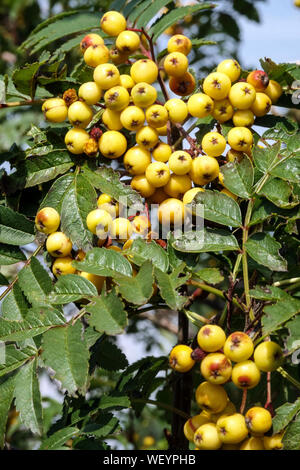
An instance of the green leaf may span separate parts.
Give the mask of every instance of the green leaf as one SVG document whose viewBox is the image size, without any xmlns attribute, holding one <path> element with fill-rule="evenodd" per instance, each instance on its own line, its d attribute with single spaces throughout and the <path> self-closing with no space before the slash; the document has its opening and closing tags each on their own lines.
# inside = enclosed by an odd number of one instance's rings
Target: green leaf
<svg viewBox="0 0 300 470">
<path fill-rule="evenodd" d="M 128 251 L 128 256 L 130 260 L 136 265 L 140 266 L 147 260 L 152 261 L 153 265 L 165 272 L 168 270 L 169 264 L 167 252 L 159 245 L 155 241 L 147 242 L 140 238 L 136 238 L 133 242 Z"/>
<path fill-rule="evenodd" d="M 43 441 L 40 447 L 40 450 L 57 450 L 71 438 L 80 431 L 78 429 L 77 427 L 70 427 L 72 426 L 61 429 L 53 434 L 48 438 Z"/>
<path fill-rule="evenodd" d="M 64 12 L 58 15 L 52 17 L 39 25 L 31 34 L 26 41 L 22 44 L 21 48 L 30 51 L 31 55 L 44 48 L 53 42 L 64 37 L 77 33 L 81 33 L 85 31 L 90 31 L 96 28 L 97 30 L 97 34 L 102 34 L 99 30 L 99 17 L 93 13 L 81 11 L 82 12 L 74 11 L 67 12 Z"/>
<path fill-rule="evenodd" d="M 256 233 L 250 237 L 245 244 L 246 252 L 258 263 L 263 265 L 274 271 L 287 271 L 287 261 L 278 253 L 281 247 L 280 243 L 275 240 L 274 237 L 267 233 Z"/>
<path fill-rule="evenodd" d="M 0 403 L 0 448 L 3 449 L 5 440 L 6 425 L 10 408 L 14 395 L 15 380 L 15 376 L 11 376 L 4 382 L 0 383 L 0 394 L 1 398 Z"/>
<path fill-rule="evenodd" d="M 101 413 L 97 418 L 96 422 L 94 421 L 86 424 L 82 430 L 82 432 L 95 436 L 98 438 L 104 438 L 116 432 L 119 428 L 119 420 L 110 413 Z"/>
<path fill-rule="evenodd" d="M 43 156 L 43 158 L 39 158 L 36 156 L 29 157 L 18 167 L 18 173 L 23 174 L 26 179 L 25 187 L 28 188 L 51 180 L 55 178 L 59 175 L 69 170 L 74 164 L 74 160 L 67 151 L 58 151 L 54 150 Z"/>
<path fill-rule="evenodd" d="M 9 282 L 6 278 L 1 272 L 0 275 L 0 286 L 5 286 L 9 284 Z"/>
<path fill-rule="evenodd" d="M 244 154 L 243 159 L 239 162 L 231 162 L 221 167 L 221 171 L 224 177 L 224 184 L 226 188 L 234 194 L 242 198 L 249 199 L 252 193 L 252 188 L 254 180 L 254 173 L 253 166 L 249 158 Z"/>
<path fill-rule="evenodd" d="M 29 221 L 26 217 L 6 207 L 0 205 L 0 243 L 5 243 L 11 245 L 15 245 L 20 246 L 28 244 L 33 242 L 35 238 L 34 230 L 34 226 L 33 222 Z"/>
<path fill-rule="evenodd" d="M 182 276 L 180 277 L 186 264 L 182 263 L 179 267 L 174 270 L 171 274 L 167 274 L 155 266 L 155 276 L 160 292 L 161 297 L 162 297 L 170 308 L 174 310 L 178 310 L 182 309 L 188 298 L 179 293 L 176 289 L 185 284 L 190 275 Z"/>
<path fill-rule="evenodd" d="M 46 296 L 51 292 L 53 287 L 51 278 L 45 269 L 41 264 L 36 257 L 33 257 L 29 265 L 25 266 L 18 274 L 18 282 L 20 287 L 28 300 L 33 306 L 47 303 Z"/>
<path fill-rule="evenodd" d="M 290 424 L 284 434 L 282 442 L 283 442 L 284 446 L 284 450 L 300 450 L 300 442 L 299 438 L 300 432 L 300 415 L 298 415 L 295 421 Z"/>
<path fill-rule="evenodd" d="M 146 0 L 142 1 L 138 0 L 134 0 L 132 1 L 131 1 L 125 6 L 124 11 L 124 15 L 128 16 L 128 21 L 134 24 L 134 23 L 150 4 L 151 6 L 152 0 Z"/>
<path fill-rule="evenodd" d="M 43 336 L 43 346 L 42 359 L 46 365 L 55 371 L 55 377 L 61 384 L 62 388 L 66 389 L 72 396 L 78 391 L 85 393 L 87 384 L 88 374 L 88 366 L 89 354 L 83 334 L 81 322 L 77 321 L 74 325 L 67 325 L 63 327 L 49 329 Z"/>
<path fill-rule="evenodd" d="M 26 347 L 22 349 L 18 349 L 15 345 L 11 344 L 5 346 L 5 348 L 3 352 L 5 360 L 0 362 L 0 376 L 5 375 L 14 370 L 19 368 L 21 366 L 27 361 L 37 355 L 37 350 L 30 346 Z M 2 351 L 0 351 L 0 354 L 2 354 Z"/>
<path fill-rule="evenodd" d="M 153 293 L 153 269 L 151 261 L 146 261 L 141 267 L 138 272 L 136 276 L 129 277 L 125 276 L 115 276 L 114 279 L 118 286 L 118 291 L 122 296 L 125 300 L 136 305 L 142 305 L 146 304 L 151 297 Z"/>
<path fill-rule="evenodd" d="M 291 137 L 292 136 L 297 132 L 298 127 L 296 122 L 292 120 L 284 118 L 281 118 L 276 124 L 275 126 L 272 126 L 272 128 L 267 130 L 262 136 L 264 139 L 271 140 L 279 141 L 287 143 Z M 291 100 L 287 100 L 289 101 L 289 105 L 291 104 Z"/>
<path fill-rule="evenodd" d="M 113 343 L 106 338 L 100 345 L 97 350 L 95 359 L 97 364 L 99 367 L 109 371 L 115 371 L 124 369 L 128 366 L 128 362 L 124 353 Z"/>
<path fill-rule="evenodd" d="M 187 232 L 183 235 L 175 239 L 172 245 L 176 250 L 189 253 L 213 252 L 220 251 L 234 251 L 239 250 L 239 246 L 237 241 L 235 237 L 227 231 L 219 229 L 205 228 L 200 232 L 193 231 Z"/>
<path fill-rule="evenodd" d="M 193 273 L 194 275 L 209 284 L 217 284 L 221 283 L 224 279 L 224 276 L 223 276 L 218 268 L 204 268 L 202 269 L 197 271 Z"/>
<path fill-rule="evenodd" d="M 300 300 L 294 298 L 290 298 L 276 303 L 277 304 L 269 305 L 264 307 L 264 312 L 265 314 L 262 319 L 263 327 L 263 335 L 265 336 L 270 334 L 275 331 L 283 325 L 289 320 L 300 312 Z"/>
<path fill-rule="evenodd" d="M 87 179 L 82 175 L 80 174 L 75 177 L 73 184 L 71 184 L 62 201 L 61 214 L 61 230 L 71 239 L 72 243 L 82 250 L 87 251 L 92 247 L 93 235 L 88 229 L 86 223 L 86 219 L 89 212 L 96 208 L 96 193 L 94 189 Z"/>
<path fill-rule="evenodd" d="M 300 155 L 296 155 L 292 157 L 287 159 L 276 165 L 276 167 L 270 171 L 270 174 L 279 178 L 292 182 L 299 184 L 300 182 Z"/>
<path fill-rule="evenodd" d="M 2 318 L 9 320 L 22 320 L 26 315 L 30 307 L 30 306 L 25 297 L 20 287 L 18 282 L 14 284 L 12 289 L 9 293 L 4 299 L 2 303 Z"/>
<path fill-rule="evenodd" d="M 279 407 L 275 410 L 275 416 L 273 419 L 273 433 L 276 434 L 282 431 L 293 419 L 300 409 L 300 398 L 295 401 L 295 403 L 286 403 Z"/>
<path fill-rule="evenodd" d="M 21 261 L 25 261 L 26 257 L 22 251 L 18 247 L 11 245 L 1 244 L 0 242 L 0 265 L 9 265 L 17 263 Z"/>
<path fill-rule="evenodd" d="M 175 9 L 164 15 L 151 27 L 149 33 L 151 37 L 152 33 L 154 35 L 153 39 L 154 43 L 166 29 L 176 23 L 181 19 L 183 19 L 186 15 L 190 15 L 194 13 L 199 12 L 202 10 L 207 10 L 213 7 L 213 5 L 209 3 L 201 3 L 201 4 L 189 6 L 181 7 Z"/>
<path fill-rule="evenodd" d="M 298 204 L 298 199 L 294 200 L 292 192 L 292 188 L 290 184 L 282 179 L 276 178 L 270 178 L 263 186 L 258 194 L 263 195 L 275 205 L 281 208 L 290 208 Z"/>
<path fill-rule="evenodd" d="M 238 204 L 230 197 L 218 191 L 211 191 L 207 190 L 204 192 L 198 192 L 192 202 L 192 206 L 195 210 L 197 216 L 198 211 L 197 210 L 197 205 L 200 204 L 201 206 L 201 210 L 198 215 L 202 215 L 202 205 L 204 205 L 204 218 L 206 219 L 223 225 L 235 227 L 242 227 L 242 218 L 240 209 Z"/>
<path fill-rule="evenodd" d="M 61 213 L 62 204 L 64 199 L 68 193 L 72 184 L 74 184 L 74 180 L 75 176 L 72 172 L 67 174 L 57 179 L 52 185 L 50 189 L 43 200 L 40 206 L 40 210 L 44 207 L 52 207 Z"/>
<path fill-rule="evenodd" d="M 127 325 L 127 315 L 122 302 L 113 289 L 110 293 L 106 293 L 103 290 L 101 296 L 94 299 L 91 303 L 86 306 L 86 311 L 90 313 L 89 322 L 90 326 L 93 326 L 97 331 L 105 333 L 109 335 L 115 335 L 123 333 L 124 329 Z"/>
<path fill-rule="evenodd" d="M 37 358 L 22 367 L 16 375 L 15 384 L 15 388 L 16 408 L 20 413 L 21 421 L 25 427 L 31 430 L 35 434 L 42 435 L 43 429 L 43 415 L 39 385 L 37 374 Z"/>
<path fill-rule="evenodd" d="M 97 296 L 97 290 L 95 286 L 88 280 L 81 276 L 74 274 L 67 274 L 69 275 L 60 276 L 57 281 L 55 285 L 54 291 L 49 294 L 48 299 L 49 302 L 55 304 L 65 304 L 79 300 L 83 298 L 88 298 L 92 296 Z"/>
<path fill-rule="evenodd" d="M 122 274 L 126 276 L 132 276 L 132 269 L 131 265 L 127 259 L 119 252 L 113 250 L 109 250 L 105 248 L 94 248 L 88 252 L 84 260 L 80 262 L 74 262 L 72 263 L 75 268 L 79 270 L 102 276 L 113 277 L 117 274 Z"/>
<path fill-rule="evenodd" d="M 268 171 L 272 164 L 279 158 L 279 154 L 281 146 L 280 142 L 279 142 L 274 145 L 270 147 L 268 147 L 262 148 L 257 146 L 253 148 L 252 152 L 254 161 L 256 166 L 260 171 L 264 173 Z"/>
<path fill-rule="evenodd" d="M 259 224 L 277 215 L 284 217 L 290 217 L 290 213 L 286 211 L 282 210 L 264 198 L 256 201 L 253 210 L 250 222 L 250 226 L 254 225 Z"/>
<path fill-rule="evenodd" d="M 123 394 L 123 393 L 113 391 L 110 395 L 102 395 L 99 402 L 98 407 L 98 408 L 102 410 L 113 409 L 117 410 L 131 407 L 131 404 L 128 396 Z"/>
<path fill-rule="evenodd" d="M 257 286 L 253 289 L 250 290 L 250 295 L 254 298 L 259 300 L 275 302 L 281 300 L 290 298 L 290 295 L 283 290 L 277 287 L 276 287 L 268 285 L 261 287 L 262 286 Z"/>
<path fill-rule="evenodd" d="M 40 67 L 39 61 L 34 63 L 25 65 L 26 66 L 15 70 L 12 77 L 14 85 L 19 92 L 29 96 L 33 99 L 34 97 L 37 84 L 37 74 Z"/>
<path fill-rule="evenodd" d="M 149 23 L 162 8 L 169 4 L 173 0 L 155 0 L 149 4 L 149 1 L 145 2 L 142 3 L 140 7 L 141 9 L 140 13 L 137 13 L 137 18 L 136 25 L 137 28 L 143 27 Z M 138 8 L 135 9 L 136 13 L 138 9 Z"/>
<path fill-rule="evenodd" d="M 289 354 L 291 354 L 295 352 L 295 351 L 300 352 L 300 316 L 297 316 L 285 324 L 285 329 L 286 327 L 289 331 L 289 337 L 287 338 L 286 345 Z M 297 355 L 299 358 L 299 353 Z"/>
<path fill-rule="evenodd" d="M 109 194 L 113 198 L 118 201 L 122 198 L 122 204 L 124 205 L 131 206 L 135 204 L 142 204 L 142 200 L 141 196 L 128 185 L 123 184 L 120 180 L 120 176 L 117 172 L 110 168 L 106 167 L 100 167 L 97 171 L 93 171 L 86 167 L 82 169 L 84 175 L 90 182 L 93 186 L 102 192 Z"/>
<path fill-rule="evenodd" d="M 65 323 L 61 313 L 57 310 L 49 308 L 39 307 L 41 308 L 34 308 L 29 310 L 26 316 L 26 320 L 19 321 L 7 320 L 0 317 L 0 341 L 21 341 L 41 334 L 52 327 L 62 325 Z"/>
</svg>

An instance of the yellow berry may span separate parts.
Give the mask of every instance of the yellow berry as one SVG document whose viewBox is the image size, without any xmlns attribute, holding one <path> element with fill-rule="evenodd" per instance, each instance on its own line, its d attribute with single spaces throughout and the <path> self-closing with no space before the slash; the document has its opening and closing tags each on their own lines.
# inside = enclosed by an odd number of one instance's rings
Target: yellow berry
<svg viewBox="0 0 300 470">
<path fill-rule="evenodd" d="M 178 226 L 182 224 L 185 218 L 185 209 L 183 203 L 179 200 L 175 198 L 168 198 L 163 201 L 159 206 L 158 211 L 158 217 L 160 224 L 167 226 L 172 225 Z"/>
<path fill-rule="evenodd" d="M 226 341 L 224 345 L 224 354 L 234 362 L 240 362 L 244 361 L 248 359 L 252 356 L 254 350 L 254 346 L 252 341 L 250 337 L 246 333 L 242 332 L 236 331 L 229 336 Z"/>
<path fill-rule="evenodd" d="M 264 443 L 265 450 L 279 450 L 283 448 L 282 437 L 283 439 L 283 432 L 281 433 L 275 434 L 272 436 L 264 436 L 263 439 L 263 445 Z"/>
<path fill-rule="evenodd" d="M 45 101 L 42 106 L 42 110 L 46 119 L 51 122 L 59 123 L 64 121 L 67 117 L 68 113 L 68 108 L 64 100 L 60 98 L 50 98 Z"/>
<path fill-rule="evenodd" d="M 97 207 L 106 211 L 110 214 L 113 219 L 119 215 L 119 203 L 115 201 L 112 197 L 107 194 L 103 193 L 99 197 L 97 201 Z"/>
<path fill-rule="evenodd" d="M 222 442 L 226 444 L 236 444 L 242 442 L 246 438 L 248 434 L 248 430 L 246 426 L 245 419 L 243 415 L 239 413 L 235 413 L 235 414 L 227 416 L 221 417 L 217 422 L 217 427 L 219 436 Z"/>
<path fill-rule="evenodd" d="M 132 226 L 129 220 L 125 218 L 120 217 L 113 220 L 110 229 L 110 235 L 112 239 L 116 239 L 120 242 L 126 242 L 131 236 L 133 231 Z"/>
<path fill-rule="evenodd" d="M 136 143 L 146 149 L 152 149 L 157 143 L 159 139 L 157 131 L 153 128 L 149 126 L 144 126 L 137 131 L 136 136 Z"/>
<path fill-rule="evenodd" d="M 231 82 L 230 78 L 226 74 L 219 72 L 215 72 L 208 75 L 205 79 L 203 83 L 203 88 L 204 92 L 212 98 L 216 100 L 221 100 L 227 97 L 229 93 L 231 86 Z"/>
<path fill-rule="evenodd" d="M 226 74 L 230 78 L 231 82 L 234 82 L 239 79 L 241 72 L 241 68 L 239 64 L 236 60 L 232 59 L 228 59 L 223 61 L 219 64 L 217 68 L 217 72 L 220 72 Z"/>
<path fill-rule="evenodd" d="M 245 152 L 249 151 L 253 143 L 253 137 L 252 133 L 248 128 L 244 127 L 235 127 L 230 130 L 227 137 L 228 139 L 228 144 L 235 150 Z"/>
<path fill-rule="evenodd" d="M 183 431 L 185 436 L 190 442 L 194 442 L 194 435 L 196 431 L 200 426 L 209 422 L 209 419 L 202 413 L 199 414 L 192 417 L 185 422 Z"/>
<path fill-rule="evenodd" d="M 173 123 L 183 123 L 187 117 L 188 113 L 188 109 L 186 104 L 185 103 L 185 102 L 180 99 L 173 98 L 169 100 L 164 105 L 168 112 L 170 121 Z"/>
<path fill-rule="evenodd" d="M 167 47 L 169 53 L 178 52 L 185 54 L 183 55 L 188 55 L 191 50 L 192 46 L 191 40 L 187 37 L 181 34 L 176 34 L 171 37 L 168 42 Z"/>
<path fill-rule="evenodd" d="M 246 424 L 250 432 L 254 435 L 262 435 L 266 433 L 271 429 L 272 425 L 272 417 L 270 413 L 267 409 L 260 407 L 255 406 L 249 409 L 245 416 Z"/>
<path fill-rule="evenodd" d="M 120 81 L 120 74 L 118 69 L 115 65 L 106 63 L 108 64 L 101 64 L 96 67 L 93 74 L 94 81 L 96 82 L 101 89 L 106 90 L 115 86 L 119 85 Z"/>
<path fill-rule="evenodd" d="M 69 130 L 65 136 L 65 143 L 69 151 L 74 154 L 79 154 L 83 153 L 84 149 L 84 145 L 87 143 L 90 138 L 89 134 L 83 129 L 78 128 L 74 128 Z"/>
<path fill-rule="evenodd" d="M 155 193 L 155 189 L 157 189 L 151 184 L 150 184 L 145 175 L 138 175 L 133 177 L 130 184 L 132 188 L 133 189 L 139 192 L 142 196 L 142 197 L 147 198 L 151 196 Z"/>
<path fill-rule="evenodd" d="M 187 372 L 194 366 L 195 362 L 192 358 L 191 355 L 193 351 L 191 347 L 182 344 L 175 346 L 172 350 L 169 357 L 169 366 L 178 372 L 182 372 L 183 373 Z"/>
<path fill-rule="evenodd" d="M 194 117 L 201 118 L 205 117 L 212 113 L 214 108 L 214 102 L 207 94 L 201 93 L 196 93 L 190 97 L 187 104 L 188 110 L 190 114 Z"/>
<path fill-rule="evenodd" d="M 123 134 L 117 131 L 112 130 L 110 131 L 104 132 L 100 138 L 99 143 L 99 149 L 102 154 L 103 155 L 108 158 L 114 159 L 119 157 L 126 152 L 127 145 L 127 141 Z"/>
<path fill-rule="evenodd" d="M 226 383 L 230 379 L 232 371 L 231 361 L 223 354 L 214 352 L 216 353 L 211 353 L 206 356 L 202 361 L 200 367 L 201 373 L 206 380 L 214 384 L 220 385 Z"/>
<path fill-rule="evenodd" d="M 98 293 L 101 293 L 104 283 L 105 279 L 105 277 L 100 276 L 86 272 L 82 271 L 78 274 L 82 277 L 88 280 L 93 284 L 94 284 L 97 289 Z"/>
<path fill-rule="evenodd" d="M 136 146 L 129 149 L 124 156 L 124 165 L 127 171 L 132 175 L 140 175 L 144 174 L 151 162 L 151 157 L 150 152 L 146 149 L 139 146 Z"/>
<path fill-rule="evenodd" d="M 203 155 L 196 158 L 192 161 L 192 167 L 190 173 L 190 175 L 194 183 L 200 186 L 205 185 L 216 178 L 219 174 L 219 166 L 218 162 L 216 158 L 209 156 Z"/>
<path fill-rule="evenodd" d="M 64 257 L 56 258 L 52 266 L 52 270 L 53 274 L 57 277 L 61 275 L 74 274 L 76 273 L 76 269 L 72 266 L 73 258 L 69 256 Z"/>
<path fill-rule="evenodd" d="M 109 51 L 109 56 L 111 61 L 116 65 L 120 65 L 126 63 L 128 60 L 128 54 L 125 53 L 120 51 L 115 47 L 112 47 Z M 121 84 L 122 86 L 126 86 L 122 83 Z M 121 81 L 121 75 L 120 77 L 120 83 Z"/>
<path fill-rule="evenodd" d="M 146 109 L 146 119 L 149 125 L 155 128 L 158 128 L 163 126 L 167 123 L 168 119 L 168 113 L 167 109 L 163 106 L 162 105 L 154 104 Z"/>
<path fill-rule="evenodd" d="M 125 30 L 127 31 L 122 31 L 117 37 L 116 42 L 116 46 L 118 50 L 124 53 L 129 54 L 130 54 L 136 51 L 140 46 L 140 40 L 139 36 L 136 32 Z"/>
<path fill-rule="evenodd" d="M 272 102 L 272 104 L 275 104 L 283 93 L 283 90 L 280 84 L 277 82 L 273 80 L 270 80 L 269 84 L 266 89 L 265 92 L 270 98 Z"/>
<path fill-rule="evenodd" d="M 213 423 L 207 423 L 200 426 L 196 431 L 194 435 L 194 442 L 199 450 L 218 450 L 222 446 L 222 442 L 220 438 L 218 433 L 217 426 Z"/>
<path fill-rule="evenodd" d="M 148 233 L 151 228 L 151 224 L 147 217 L 142 215 L 141 215 L 134 217 L 134 218 L 132 222 L 132 227 L 134 232 L 143 236 L 144 236 Z"/>
<path fill-rule="evenodd" d="M 197 387 L 195 396 L 197 404 L 202 408 L 213 413 L 218 413 L 222 412 L 225 408 L 228 402 L 228 396 L 225 390 L 222 386 L 218 385 L 217 385 L 207 381 L 203 382 Z"/>
<path fill-rule="evenodd" d="M 164 188 L 165 193 L 170 197 L 178 199 L 181 199 L 184 194 L 189 190 L 190 190 L 192 186 L 192 182 L 189 176 L 187 175 L 182 175 L 172 174 Z"/>
<path fill-rule="evenodd" d="M 214 104 L 214 108 L 212 113 L 213 117 L 221 123 L 225 122 L 229 120 L 233 117 L 234 113 L 234 110 L 230 102 L 227 98 L 224 99 L 219 101 L 215 101 Z"/>
<path fill-rule="evenodd" d="M 125 129 L 133 131 L 137 131 L 139 129 L 143 126 L 145 120 L 145 116 L 143 110 L 140 108 L 136 106 L 128 106 L 128 107 L 124 109 L 121 113 L 120 118 L 122 124 Z"/>
<path fill-rule="evenodd" d="M 127 89 L 128 93 L 130 93 L 135 84 L 135 83 L 130 75 L 126 74 L 121 74 L 120 77 L 120 85 L 125 88 Z"/>
<path fill-rule="evenodd" d="M 90 46 L 85 50 L 84 55 L 84 60 L 87 65 L 94 68 L 101 64 L 104 64 L 108 62 L 109 58 L 110 57 L 108 48 L 104 45 L 102 44 L 99 44 Z"/>
<path fill-rule="evenodd" d="M 41 233 L 49 234 L 55 232 L 58 228 L 60 224 L 60 216 L 59 214 L 54 208 L 50 207 L 45 207 L 39 211 L 36 215 L 35 220 L 35 225 L 38 231 L 43 232 Z"/>
<path fill-rule="evenodd" d="M 243 82 L 238 82 L 231 87 L 229 94 L 229 99 L 231 103 L 235 108 L 243 110 L 247 109 L 251 107 L 255 100 L 256 94 L 255 88 L 251 84 Z"/>
<path fill-rule="evenodd" d="M 157 96 L 157 92 L 155 88 L 148 83 L 144 82 L 139 82 L 132 88 L 131 95 L 133 101 L 135 105 L 144 108 L 146 108 L 152 105 L 156 100 Z"/>
<path fill-rule="evenodd" d="M 260 372 L 258 368 L 254 362 L 250 360 L 237 363 L 233 368 L 232 373 L 232 380 L 235 385 L 239 388 L 244 389 L 251 389 L 255 387 L 259 383 L 261 376 Z"/>
<path fill-rule="evenodd" d="M 152 155 L 155 160 L 158 161 L 166 163 L 169 159 L 172 153 L 172 149 L 171 148 L 168 144 L 161 142 L 159 142 L 156 146 L 152 152 Z M 158 129 L 155 130 L 158 131 Z"/>
<path fill-rule="evenodd" d="M 189 153 L 188 152 L 179 150 L 172 153 L 169 159 L 169 167 L 171 171 L 177 175 L 186 175 L 191 169 L 192 163 L 192 159 Z"/>
<path fill-rule="evenodd" d="M 64 257 L 68 256 L 71 252 L 72 248 L 72 244 L 69 238 L 62 232 L 52 232 L 48 237 L 46 243 L 46 248 L 50 255 L 54 257 Z"/>
<path fill-rule="evenodd" d="M 123 126 L 120 119 L 120 112 L 112 110 L 113 109 L 106 108 L 102 115 L 102 121 L 106 127 L 110 130 L 114 130 L 116 131 L 120 130 L 124 127 Z"/>
<path fill-rule="evenodd" d="M 86 223 L 88 228 L 93 234 L 97 234 L 98 238 L 102 239 L 106 239 L 112 222 L 112 218 L 110 214 L 106 211 L 102 209 L 95 209 L 88 214 L 86 219 Z"/>
<path fill-rule="evenodd" d="M 68 111 L 68 118 L 70 122 L 74 127 L 85 128 L 86 128 L 92 119 L 93 116 L 93 112 L 91 108 L 85 103 L 80 101 L 76 101 L 69 106 Z"/>
<path fill-rule="evenodd" d="M 260 117 L 264 116 L 265 115 L 270 111 L 272 104 L 272 102 L 270 98 L 267 94 L 258 92 L 257 91 L 255 100 L 251 107 L 251 111 L 253 112 L 255 116 Z"/>
<path fill-rule="evenodd" d="M 106 91 L 104 95 L 104 100 L 107 107 L 107 108 L 111 109 L 115 111 L 121 111 L 127 107 L 129 103 L 130 99 L 130 97 L 128 92 L 125 87 L 119 86 L 115 86 Z"/>
<path fill-rule="evenodd" d="M 244 441 L 241 445 L 239 449 L 240 450 L 252 450 L 256 451 L 259 450 L 265 450 L 264 446 L 263 441 L 261 438 L 252 436 Z"/>
<path fill-rule="evenodd" d="M 161 162 L 154 162 L 149 164 L 146 170 L 145 174 L 147 179 L 152 186 L 157 187 L 161 187 L 166 185 L 170 178 L 170 172 L 168 167 L 165 163 Z"/>
<path fill-rule="evenodd" d="M 216 325 L 204 325 L 199 331 L 197 335 L 197 341 L 200 347 L 203 351 L 210 352 L 215 352 L 222 348 L 224 345 L 226 338 L 225 332 L 220 326 Z M 198 190 L 202 188 L 193 188 Z"/>
<path fill-rule="evenodd" d="M 255 118 L 253 112 L 249 109 L 245 110 L 239 110 L 235 111 L 232 118 L 233 122 L 236 127 L 250 127 L 254 124 L 254 120 Z"/>
<path fill-rule="evenodd" d="M 226 147 L 226 141 L 224 137 L 220 134 L 217 132 L 209 132 L 203 137 L 201 145 L 204 152 L 208 154 L 209 156 L 216 157 L 220 156 L 224 151 Z"/>
<path fill-rule="evenodd" d="M 145 82 L 151 84 L 156 81 L 158 74 L 158 70 L 157 66 L 153 60 L 149 59 L 140 59 L 135 62 L 131 67 L 130 74 L 135 83 Z"/>
<path fill-rule="evenodd" d="M 102 91 L 98 85 L 94 82 L 87 82 L 83 84 L 79 88 L 78 92 L 78 96 L 89 105 L 94 105 L 99 102 L 102 94 Z"/>
<path fill-rule="evenodd" d="M 264 341 L 258 345 L 255 349 L 254 354 L 254 360 L 256 365 L 261 371 L 266 372 L 271 372 L 275 370 L 282 364 L 283 360 L 283 353 L 281 347 L 276 343 L 272 341 Z"/>
<path fill-rule="evenodd" d="M 102 17 L 100 23 L 100 25 L 102 29 L 107 35 L 112 36 L 118 36 L 121 32 L 125 30 L 127 25 L 125 17 L 123 15 L 116 11 L 107 11 Z"/>
<path fill-rule="evenodd" d="M 177 77 L 177 78 L 181 77 L 187 72 L 188 66 L 188 60 L 186 56 L 180 52 L 172 52 L 165 57 L 164 62 L 164 69 L 166 73 L 170 76 Z"/>
</svg>

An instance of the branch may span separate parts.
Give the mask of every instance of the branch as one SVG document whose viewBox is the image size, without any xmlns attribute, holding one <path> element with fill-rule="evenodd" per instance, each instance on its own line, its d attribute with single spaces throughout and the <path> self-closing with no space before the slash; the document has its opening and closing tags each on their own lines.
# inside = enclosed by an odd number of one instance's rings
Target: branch
<svg viewBox="0 0 300 470">
<path fill-rule="evenodd" d="M 14 107 L 23 106 L 27 106 L 44 103 L 45 99 L 39 99 L 37 100 L 29 100 L 12 102 L 4 103 L 0 103 L 0 109 Z"/>
</svg>

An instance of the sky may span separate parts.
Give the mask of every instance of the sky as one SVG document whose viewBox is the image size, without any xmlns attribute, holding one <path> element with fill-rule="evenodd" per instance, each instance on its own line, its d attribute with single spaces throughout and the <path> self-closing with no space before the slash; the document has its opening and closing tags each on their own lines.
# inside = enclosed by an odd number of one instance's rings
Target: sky
<svg viewBox="0 0 300 470">
<path fill-rule="evenodd" d="M 265 2 L 255 3 L 260 13 L 261 23 L 256 23 L 243 17 L 239 18 L 242 34 L 242 42 L 240 47 L 242 60 L 244 64 L 259 65 L 258 58 L 268 57 L 277 62 L 291 62 L 300 61 L 300 8 L 295 7 L 293 0 L 268 0 Z"/>
</svg>

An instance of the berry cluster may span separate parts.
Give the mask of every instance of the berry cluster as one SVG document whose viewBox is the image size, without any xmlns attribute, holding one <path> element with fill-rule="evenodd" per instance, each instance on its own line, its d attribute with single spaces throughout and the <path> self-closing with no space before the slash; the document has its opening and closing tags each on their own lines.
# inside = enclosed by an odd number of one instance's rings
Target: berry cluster
<svg viewBox="0 0 300 470">
<path fill-rule="evenodd" d="M 205 381 L 200 384 L 196 391 L 196 402 L 204 411 L 188 420 L 185 425 L 184 430 L 185 436 L 200 449 L 215 450 L 226 444 L 236 449 L 251 450 L 278 448 L 278 439 L 273 436 L 262 436 L 270 430 L 272 425 L 272 418 L 270 412 L 264 408 L 256 407 L 249 409 L 244 417 L 241 413 L 237 413 L 235 407 L 229 400 L 226 391 L 222 385 L 231 380 L 238 389 L 248 390 L 256 387 L 261 378 L 261 372 L 273 372 L 282 364 L 283 356 L 281 348 L 277 343 L 270 341 L 261 342 L 256 348 L 248 334 L 237 331 L 226 337 L 224 330 L 219 325 L 204 325 L 197 334 L 197 340 L 199 347 L 194 350 L 186 345 L 178 345 L 173 348 L 169 357 L 170 366 L 178 372 L 185 373 L 192 369 L 196 362 L 200 362 L 200 370 Z M 250 431 L 252 437 L 247 437 Z"/>
<path fill-rule="evenodd" d="M 76 94 L 75 90 L 67 90 L 62 98 L 52 98 L 44 101 L 43 108 L 46 119 L 53 122 L 62 122 L 67 118 L 74 127 L 66 133 L 65 142 L 69 152 L 78 155 L 84 153 L 89 156 L 101 155 L 109 159 L 116 159 L 122 156 L 125 169 L 132 178 L 131 186 L 150 202 L 160 205 L 158 215 L 160 224 L 166 215 L 170 223 L 182 223 L 186 212 L 185 205 L 190 203 L 198 192 L 217 178 L 222 186 L 223 180 L 217 157 L 221 157 L 229 143 L 230 148 L 226 155 L 226 161 L 240 159 L 245 152 L 251 157 L 253 138 L 250 128 L 256 116 L 262 116 L 269 112 L 271 105 L 277 101 L 283 91 L 277 82 L 270 80 L 265 72 L 257 70 L 250 73 L 246 80 L 241 78 L 241 68 L 236 60 L 225 60 L 218 65 L 216 72 L 209 74 L 203 82 L 203 91 L 194 93 L 196 86 L 195 77 L 188 71 L 189 63 L 187 56 L 193 47 L 189 38 L 177 33 L 168 40 L 167 54 L 160 63 L 156 62 L 152 41 L 144 30 L 134 30 L 129 28 L 123 15 L 115 11 L 109 11 L 103 15 L 100 25 L 104 33 L 115 39 L 115 44 L 107 48 L 101 35 L 91 33 L 84 37 L 80 44 L 85 63 L 94 69 L 93 74 L 94 81 L 83 83 Z M 199 144 L 189 137 L 182 126 L 190 117 L 203 118 L 210 115 L 217 121 L 216 130 L 206 134 Z M 174 128 L 181 134 L 178 145 L 185 137 L 192 147 L 181 151 L 171 139 Z M 92 121 L 95 109 L 104 110 L 99 123 L 88 132 L 86 128 Z M 234 127 L 229 131 L 227 141 L 221 133 L 220 124 L 232 119 Z M 165 100 L 164 104 L 158 100 L 156 81 L 160 84 Z M 130 67 L 130 74 L 120 74 L 118 67 L 123 64 Z M 119 224 L 130 233 L 131 229 L 127 221 L 118 221 L 113 224 Z M 170 98 L 165 80 L 168 75 L 169 90 L 182 98 Z M 102 214 L 104 225 L 110 224 L 109 214 Z M 134 60 L 133 54 L 142 53 L 145 58 Z M 128 149 L 128 143 L 135 135 L 135 145 Z M 221 190 L 230 196 L 237 198 L 225 188 Z M 167 136 L 167 143 L 163 141 L 163 136 Z"/>
</svg>

